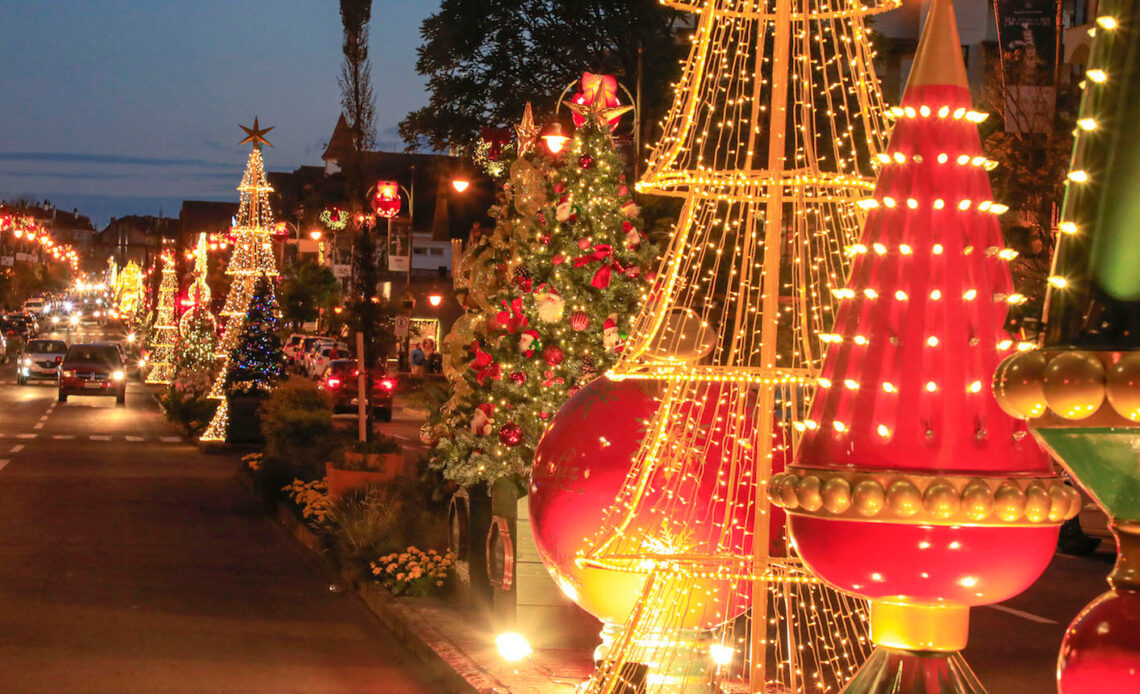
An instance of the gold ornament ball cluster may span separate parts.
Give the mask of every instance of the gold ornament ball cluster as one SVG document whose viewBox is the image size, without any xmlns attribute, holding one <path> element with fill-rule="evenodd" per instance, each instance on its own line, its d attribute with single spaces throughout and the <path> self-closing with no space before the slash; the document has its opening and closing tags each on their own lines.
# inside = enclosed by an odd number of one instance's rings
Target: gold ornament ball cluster
<svg viewBox="0 0 1140 694">
<path fill-rule="evenodd" d="M 850 472 L 805 471 L 780 473 L 772 477 L 768 490 L 769 499 L 777 506 L 807 515 L 834 516 L 890 522 L 932 523 L 1019 524 L 1059 523 L 1076 516 L 1082 506 L 1078 491 L 1057 478 L 1024 480 L 1009 479 L 993 480 L 960 478 L 956 482 L 943 477 L 897 477 L 885 483 L 882 478 L 866 477 L 848 479 Z"/>
<path fill-rule="evenodd" d="M 1005 412 L 1020 419 L 1032 419 L 1042 416 L 1047 409 L 1060 418 L 1073 421 L 1086 419 L 1098 411 L 1106 399 L 1117 414 L 1133 422 L 1140 422 L 1140 352 L 1127 353 L 1108 369 L 1097 354 L 1079 350 L 1049 354 L 1037 350 L 1013 355 L 1002 362 L 995 372 L 993 390 L 998 403 Z"/>
</svg>

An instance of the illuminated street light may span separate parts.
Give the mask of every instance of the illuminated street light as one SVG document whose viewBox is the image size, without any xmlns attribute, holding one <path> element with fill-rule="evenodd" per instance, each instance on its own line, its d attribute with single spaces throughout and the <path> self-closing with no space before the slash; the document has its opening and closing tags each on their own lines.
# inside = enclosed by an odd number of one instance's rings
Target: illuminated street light
<svg viewBox="0 0 1140 694">
<path fill-rule="evenodd" d="M 554 154 L 560 153 L 570 138 L 564 135 L 560 123 L 554 122 L 545 128 L 541 136 L 550 152 Z"/>
<path fill-rule="evenodd" d="M 442 296 L 438 294 L 430 294 L 428 297 L 429 304 L 433 307 L 437 307 L 441 304 L 442 300 Z"/>
<path fill-rule="evenodd" d="M 516 632 L 505 632 L 498 635 L 495 640 L 497 647 L 502 658 L 508 662 L 515 663 L 522 661 L 531 655 L 533 651 L 527 640 L 523 635 Z"/>
<path fill-rule="evenodd" d="M 451 182 L 453 189 L 458 193 L 463 193 L 470 187 L 470 182 L 467 177 L 459 173 Z"/>
</svg>

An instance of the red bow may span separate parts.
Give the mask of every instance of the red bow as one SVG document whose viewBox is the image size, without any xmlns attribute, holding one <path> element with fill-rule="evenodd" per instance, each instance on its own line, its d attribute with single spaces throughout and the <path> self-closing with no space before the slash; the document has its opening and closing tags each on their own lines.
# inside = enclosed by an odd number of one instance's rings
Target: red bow
<svg viewBox="0 0 1140 694">
<path fill-rule="evenodd" d="M 501 366 L 493 361 L 492 354 L 482 351 L 477 341 L 471 347 L 475 354 L 475 360 L 474 364 L 476 372 L 476 378 L 478 385 L 483 386 L 485 379 L 499 380 L 501 377 Z"/>
<path fill-rule="evenodd" d="M 577 268 L 595 262 L 601 263 L 601 267 L 597 269 L 591 281 L 592 286 L 599 289 L 604 289 L 610 284 L 612 271 L 616 269 L 619 273 L 623 271 L 622 267 L 613 257 L 613 249 L 611 245 L 605 244 L 596 244 L 592 253 L 575 258 L 572 265 Z"/>
<path fill-rule="evenodd" d="M 521 298 L 516 298 L 508 305 L 506 301 L 501 301 L 505 310 L 499 312 L 496 317 L 499 324 L 509 332 L 514 333 L 525 328 L 528 324 L 528 320 L 522 311 L 522 303 Z"/>
</svg>

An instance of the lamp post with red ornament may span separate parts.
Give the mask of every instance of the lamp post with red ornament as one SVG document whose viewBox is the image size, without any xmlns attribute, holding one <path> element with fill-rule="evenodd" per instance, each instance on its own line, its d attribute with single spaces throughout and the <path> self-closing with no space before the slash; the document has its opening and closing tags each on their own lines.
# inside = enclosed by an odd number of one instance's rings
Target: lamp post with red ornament
<svg viewBox="0 0 1140 694">
<path fill-rule="evenodd" d="M 790 534 L 805 563 L 824 581 L 870 600 L 870 631 L 877 649 L 844 690 L 850 694 L 980 694 L 984 691 L 960 653 L 967 641 L 970 607 L 1003 601 L 1025 590 L 1044 570 L 1054 554 L 1060 525 L 1081 508 L 1077 491 L 1063 483 L 1021 422 L 1002 411 L 989 389 L 990 375 L 1014 344 L 1002 328 L 1009 304 L 1016 302 L 997 218 L 1006 208 L 993 201 L 977 126 L 985 116 L 972 110 L 952 1 L 932 0 L 895 126 L 874 193 L 860 204 L 869 212 L 859 241 L 848 249 L 855 257 L 832 333 L 826 337 L 828 352 L 796 463 L 770 481 L 769 499 L 787 510 Z"/>
</svg>

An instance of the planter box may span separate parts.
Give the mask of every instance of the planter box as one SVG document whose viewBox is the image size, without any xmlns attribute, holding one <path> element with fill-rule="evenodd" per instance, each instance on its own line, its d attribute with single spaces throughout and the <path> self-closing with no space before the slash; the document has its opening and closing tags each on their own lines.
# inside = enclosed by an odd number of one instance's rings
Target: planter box
<svg viewBox="0 0 1140 694">
<path fill-rule="evenodd" d="M 260 423 L 260 406 L 265 400 L 264 396 L 244 395 L 232 395 L 228 397 L 229 403 L 227 442 L 237 444 L 264 444 L 264 439 L 261 434 Z"/>
<path fill-rule="evenodd" d="M 334 467 L 332 463 L 326 463 L 326 479 L 328 495 L 333 499 L 339 498 L 348 491 L 372 483 L 380 483 L 392 481 L 403 472 L 404 458 L 402 453 L 384 454 L 365 454 L 344 452 L 346 463 L 362 463 L 367 457 L 370 471 L 346 470 Z"/>
</svg>

